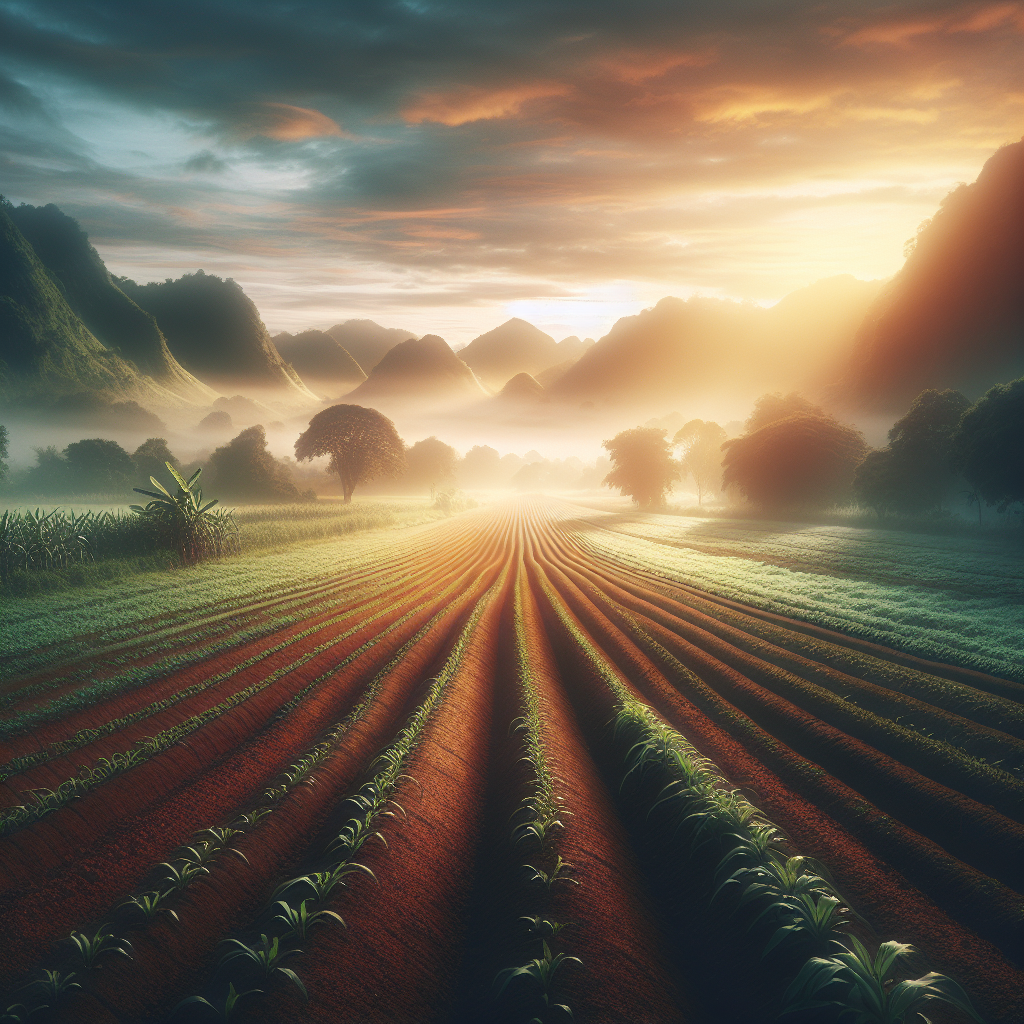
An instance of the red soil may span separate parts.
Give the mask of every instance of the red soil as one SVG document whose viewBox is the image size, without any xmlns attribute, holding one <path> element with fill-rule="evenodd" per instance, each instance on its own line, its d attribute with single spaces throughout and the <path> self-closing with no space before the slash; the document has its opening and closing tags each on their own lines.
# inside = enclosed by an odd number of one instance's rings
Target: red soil
<svg viewBox="0 0 1024 1024">
<path fill-rule="evenodd" d="M 441 607 L 450 606 L 388 674 L 377 697 L 316 772 L 319 785 L 295 787 L 268 818 L 236 843 L 251 863 L 222 855 L 210 876 L 173 901 L 182 923 L 160 919 L 145 929 L 115 917 L 136 948 L 133 962 L 111 958 L 60 1011 L 60 1020 L 137 1022 L 164 1019 L 178 1000 L 209 988 L 218 940 L 240 927 L 250 936 L 259 910 L 277 883 L 303 869 L 338 825 L 337 807 L 423 694 L 422 681 L 443 664 L 472 608 L 500 573 L 503 579 L 425 731 L 398 799 L 410 816 L 384 825 L 390 848 L 370 843 L 359 855 L 382 883 L 357 875 L 333 905 L 349 927 L 320 929 L 290 964 L 311 990 L 308 1006 L 282 981 L 243 1005 L 242 1019 L 277 1021 L 505 1020 L 488 992 L 496 970 L 538 954 L 513 931 L 517 914 L 540 912 L 570 923 L 555 945 L 585 963 L 565 970 L 556 986 L 583 1021 L 750 1020 L 765 1012 L 786 981 L 724 911 L 708 908 L 702 883 L 684 885 L 654 821 L 615 795 L 624 767 L 608 729 L 615 696 L 556 613 L 553 601 L 575 622 L 628 692 L 652 706 L 786 832 L 794 850 L 819 858 L 880 937 L 914 942 L 938 969 L 963 982 L 988 1020 L 1024 1020 L 1024 976 L 1010 961 L 1024 945 L 1024 901 L 992 875 L 1018 880 L 1024 829 L 970 797 L 938 763 L 919 763 L 885 733 L 815 697 L 814 686 L 854 694 L 877 716 L 909 714 L 947 730 L 956 742 L 1015 746 L 980 712 L 938 707 L 885 686 L 885 665 L 912 668 L 1019 702 L 1024 686 L 957 667 L 941 665 L 724 599 L 589 555 L 546 505 L 527 500 L 511 511 L 483 509 L 424 531 L 419 548 L 343 572 L 139 623 L 134 637 L 101 631 L 52 648 L 56 661 L 33 680 L 78 672 L 92 647 L 100 675 L 155 663 L 175 640 L 207 628 L 200 651 L 236 629 L 308 612 L 297 622 L 0 746 L 0 761 L 148 704 L 259 654 L 258 662 L 180 704 L 7 783 L 6 802 L 29 785 L 54 786 L 78 767 L 203 710 L 353 628 L 355 632 L 155 758 L 1 842 L 0 912 L 9 936 L 0 984 L 15 985 L 34 964 L 57 965 L 47 950 L 72 929 L 109 919 L 113 908 L 198 829 L 228 822 L 351 708 L 370 681 Z M 553 843 L 583 885 L 557 887 L 539 901 L 515 869 L 531 852 L 511 849 L 507 817 L 524 793 L 517 738 L 507 728 L 519 711 L 510 615 L 512 582 L 521 555 L 529 578 L 525 614 L 533 676 L 542 700 L 545 748 L 571 816 Z M 379 641 L 316 687 L 285 718 L 275 716 L 291 696 L 377 636 Z M 73 679 L 23 703 L 28 707 L 90 684 Z M 392 610 L 371 624 L 373 584 Z M 297 635 L 318 622 L 328 625 L 305 639 Z M 635 633 L 624 608 L 650 639 Z M 408 610 L 411 618 L 381 637 Z"/>
</svg>

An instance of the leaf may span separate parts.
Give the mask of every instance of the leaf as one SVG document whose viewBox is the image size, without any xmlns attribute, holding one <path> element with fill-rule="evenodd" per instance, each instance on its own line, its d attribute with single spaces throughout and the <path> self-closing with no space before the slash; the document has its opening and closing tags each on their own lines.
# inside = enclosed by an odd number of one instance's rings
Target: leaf
<svg viewBox="0 0 1024 1024">
<path fill-rule="evenodd" d="M 284 967 L 279 967 L 275 969 L 284 975 L 292 981 L 299 989 L 303 996 L 304 1000 L 308 1002 L 309 996 L 307 989 L 297 974 L 292 969 Z"/>
</svg>

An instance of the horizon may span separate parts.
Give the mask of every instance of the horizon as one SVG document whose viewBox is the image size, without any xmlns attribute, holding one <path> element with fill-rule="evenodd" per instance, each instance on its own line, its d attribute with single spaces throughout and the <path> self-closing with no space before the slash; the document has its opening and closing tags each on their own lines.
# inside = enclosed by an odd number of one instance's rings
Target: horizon
<svg viewBox="0 0 1024 1024">
<path fill-rule="evenodd" d="M 1020 3 L 963 3 L 704 5 L 688 10 L 568 4 L 532 9 L 456 2 L 423 7 L 366 7 L 206 4 L 191 17 L 177 5 L 0 3 L 2 192 L 15 203 L 54 204 L 78 220 L 112 273 L 144 283 L 198 270 L 235 279 L 255 302 L 272 334 L 362 319 L 444 338 L 456 349 L 514 316 L 554 335 L 601 338 L 617 320 L 672 296 L 722 298 L 768 305 L 821 279 L 848 273 L 860 280 L 888 279 L 902 266 L 904 244 L 958 181 L 973 181 L 993 150 L 1020 137 L 1017 67 L 1024 9 Z"/>
</svg>

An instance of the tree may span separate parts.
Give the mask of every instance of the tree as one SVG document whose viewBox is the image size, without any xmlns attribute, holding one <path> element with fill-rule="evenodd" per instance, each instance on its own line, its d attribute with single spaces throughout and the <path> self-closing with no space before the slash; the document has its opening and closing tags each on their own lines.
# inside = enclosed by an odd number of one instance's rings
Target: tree
<svg viewBox="0 0 1024 1024">
<path fill-rule="evenodd" d="M 416 443 L 405 451 L 407 469 L 405 475 L 407 481 L 414 486 L 429 488 L 432 498 L 437 487 L 442 484 L 453 482 L 460 457 L 456 450 L 432 436 Z"/>
<path fill-rule="evenodd" d="M 103 494 L 112 495 L 130 491 L 137 471 L 130 455 L 115 441 L 97 438 L 83 440 L 68 445 L 62 454 L 66 460 L 71 490 L 77 494 Z"/>
<path fill-rule="evenodd" d="M 6 426 L 0 425 L 0 479 L 3 479 L 7 472 L 8 468 L 6 461 L 8 454 L 8 432 Z"/>
<path fill-rule="evenodd" d="M 138 479 L 147 484 L 152 476 L 161 477 L 167 472 L 165 464 L 170 463 L 176 471 L 181 472 L 181 465 L 179 461 L 171 452 L 165 438 L 150 438 L 138 447 L 131 457 L 136 467 Z"/>
<path fill-rule="evenodd" d="M 378 477 L 400 475 L 406 464 L 404 445 L 393 422 L 375 410 L 355 405 L 339 404 L 317 413 L 295 443 L 296 460 L 302 461 L 325 455 L 330 455 L 329 470 L 338 473 L 342 483 L 344 502 L 349 504 L 356 485 Z"/>
<path fill-rule="evenodd" d="M 680 467 L 671 457 L 671 444 L 666 440 L 666 430 L 647 427 L 636 427 L 619 433 L 613 439 L 603 441 L 603 447 L 609 451 L 612 462 L 612 469 L 603 482 L 632 497 L 642 509 L 663 505 L 667 491 L 671 488 L 672 482 L 680 476 Z"/>
<path fill-rule="evenodd" d="M 844 500 L 849 494 L 856 468 L 866 455 L 868 448 L 860 432 L 829 417 L 803 413 L 770 423 L 751 434 L 724 443 L 723 486 L 735 485 L 753 502 L 767 509 L 823 507 Z"/>
<path fill-rule="evenodd" d="M 951 465 L 951 438 L 970 403 L 965 396 L 954 390 L 939 391 L 928 389 L 917 396 L 910 409 L 889 431 L 889 445 L 868 455 L 858 468 L 854 480 L 854 488 L 859 497 L 881 515 L 888 511 L 922 512 L 939 507 L 953 486 L 957 474 Z"/>
<path fill-rule="evenodd" d="M 43 448 L 35 448 L 37 464 L 29 469 L 26 475 L 25 489 L 28 494 L 43 496 L 51 496 L 67 494 L 71 488 L 68 465 L 66 460 L 53 445 Z"/>
<path fill-rule="evenodd" d="M 990 505 L 997 504 L 1002 512 L 1013 502 L 1024 501 L 1024 440 L 1021 426 L 1024 421 L 1024 377 L 1008 383 L 996 385 L 965 412 L 951 441 L 952 463 L 971 484 L 979 498 L 983 498 Z"/>
<path fill-rule="evenodd" d="M 499 487 L 502 481 L 503 470 L 499 454 L 496 450 L 488 446 L 475 446 L 466 453 L 460 464 L 458 474 L 463 486 L 482 488 Z"/>
<path fill-rule="evenodd" d="M 216 486 L 229 499 L 255 502 L 298 501 L 300 496 L 286 469 L 278 463 L 268 449 L 264 427 L 258 424 L 244 430 L 224 446 L 218 447 L 212 454 L 210 460 Z"/>
<path fill-rule="evenodd" d="M 825 412 L 797 393 L 792 392 L 784 396 L 779 392 L 762 395 L 754 404 L 754 409 L 744 425 L 745 432 L 750 435 L 770 423 L 798 414 L 810 414 L 825 417 Z"/>
<path fill-rule="evenodd" d="M 674 436 L 673 445 L 681 450 L 681 462 L 683 470 L 693 476 L 698 491 L 698 504 L 702 505 L 703 496 L 708 493 L 718 493 L 721 486 L 722 460 L 722 446 L 727 436 L 725 430 L 718 423 L 696 419 L 685 424 Z"/>
</svg>

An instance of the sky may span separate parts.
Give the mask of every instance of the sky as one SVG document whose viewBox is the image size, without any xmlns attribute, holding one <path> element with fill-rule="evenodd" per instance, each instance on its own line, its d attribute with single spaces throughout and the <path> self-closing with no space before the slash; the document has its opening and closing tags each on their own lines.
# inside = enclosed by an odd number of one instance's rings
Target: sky
<svg viewBox="0 0 1024 1024">
<path fill-rule="evenodd" d="M 904 245 L 957 181 L 972 181 L 995 148 L 1022 137 L 1024 3 L 749 0 L 509 0 L 261 2 L 127 2 L 0 0 L 0 192 L 16 203 L 54 204 L 78 219 L 113 273 L 151 282 L 201 269 L 237 280 L 256 302 L 271 332 L 326 326 L 354 317 L 441 336 L 457 347 L 515 315 L 555 334 L 600 337 L 616 320 L 671 296 L 705 295 L 769 304 L 815 280 L 848 272 L 864 280 L 888 277 L 901 267 Z"/>
</svg>

